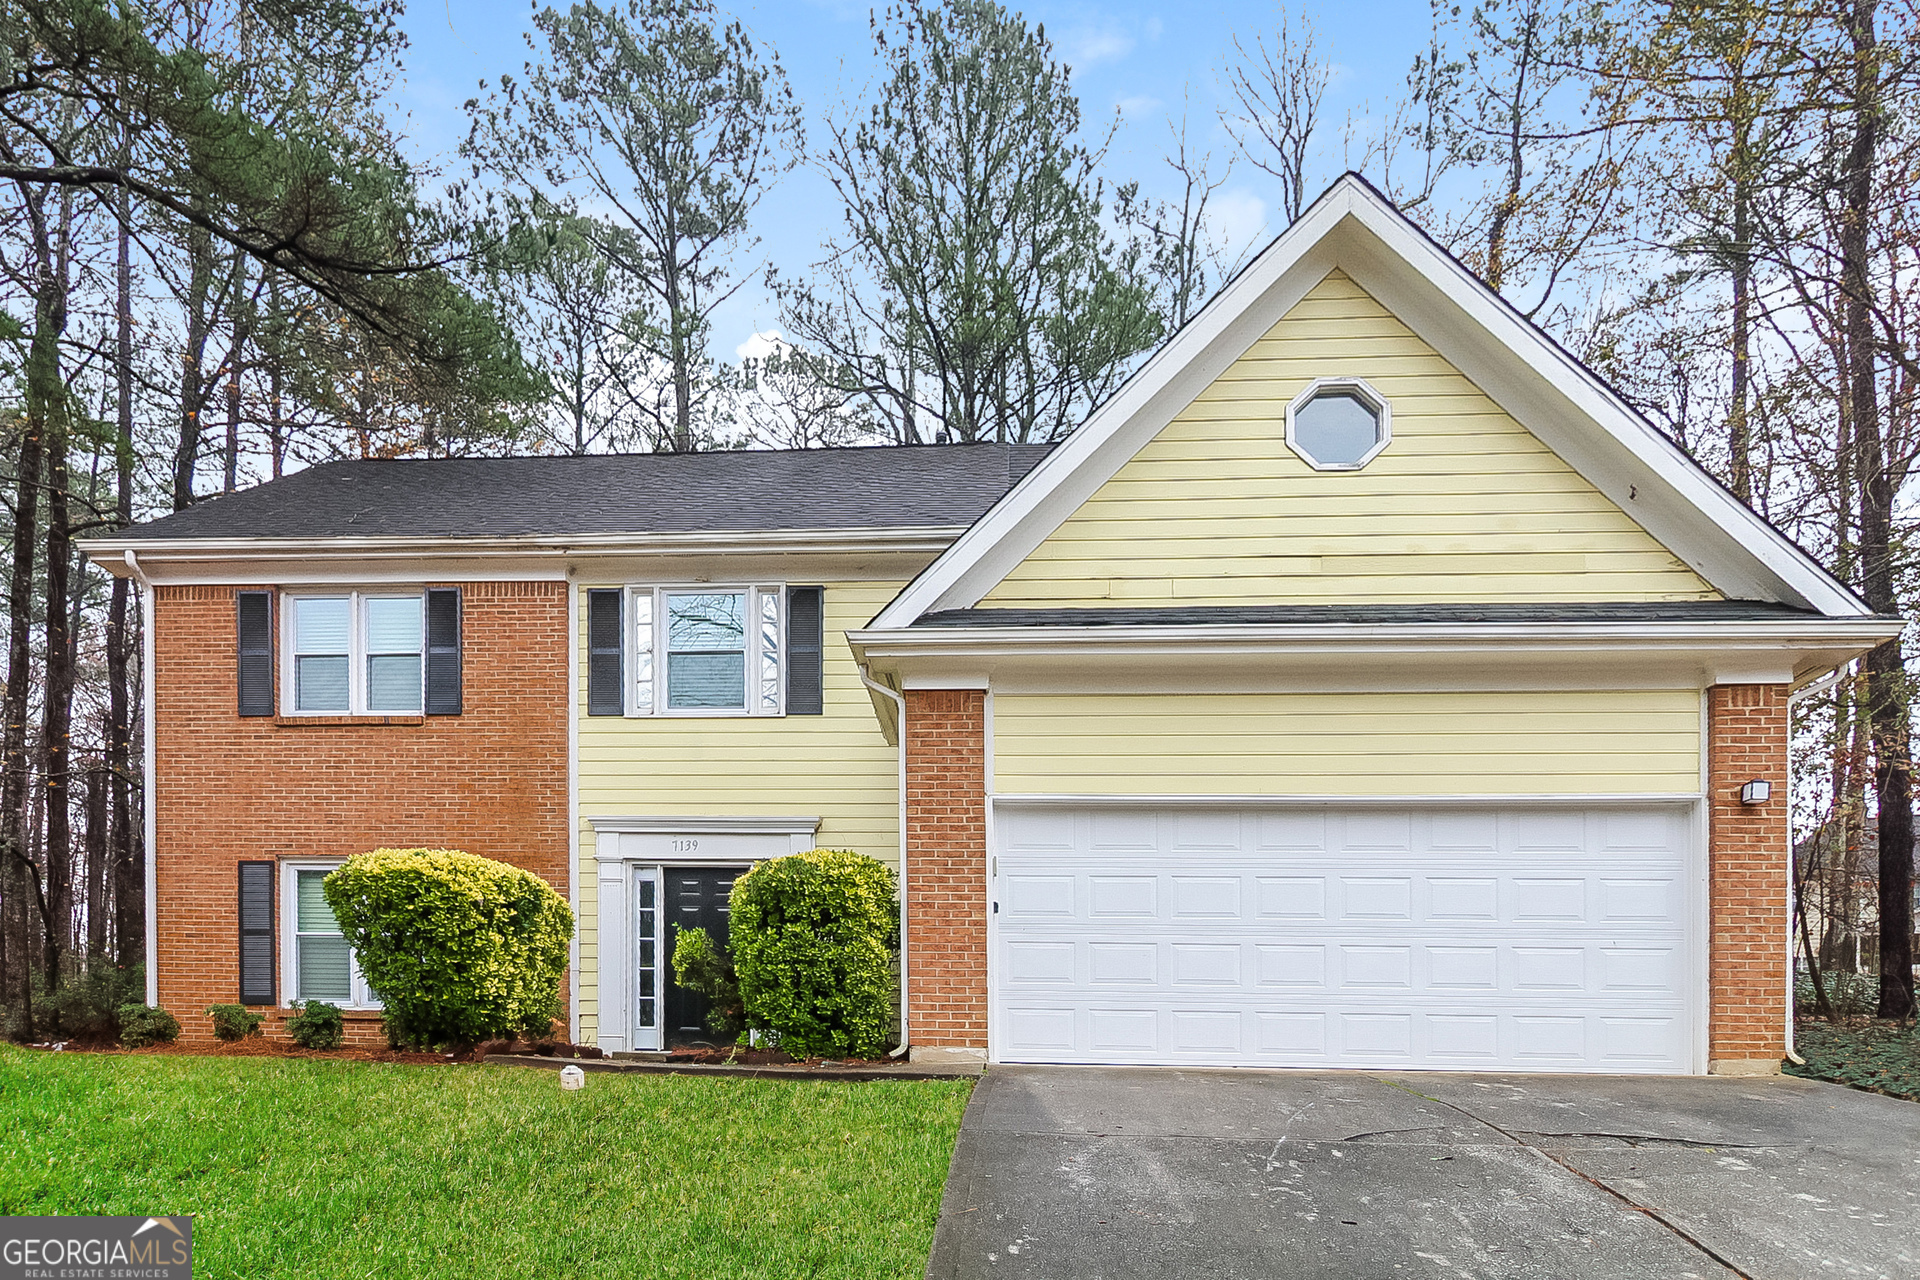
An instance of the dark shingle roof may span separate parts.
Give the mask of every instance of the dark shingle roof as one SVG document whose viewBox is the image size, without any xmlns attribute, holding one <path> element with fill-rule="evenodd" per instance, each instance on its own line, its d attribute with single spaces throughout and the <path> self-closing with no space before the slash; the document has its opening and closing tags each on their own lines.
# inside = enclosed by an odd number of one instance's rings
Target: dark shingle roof
<svg viewBox="0 0 1920 1280">
<path fill-rule="evenodd" d="M 135 539 L 397 537 L 520 537 L 961 526 L 971 524 L 1044 457 L 1050 446 L 980 444 L 684 454 L 353 461 L 324 464 L 124 531 L 120 536 Z"/>
<path fill-rule="evenodd" d="M 1228 606 L 1086 608 L 974 608 L 927 613 L 913 625 L 920 627 L 1176 626 L 1189 625 L 1330 624 L 1389 625 L 1448 623 L 1549 623 L 1782 621 L 1820 617 L 1817 613 L 1771 602 L 1721 600 L 1659 602 Z"/>
</svg>

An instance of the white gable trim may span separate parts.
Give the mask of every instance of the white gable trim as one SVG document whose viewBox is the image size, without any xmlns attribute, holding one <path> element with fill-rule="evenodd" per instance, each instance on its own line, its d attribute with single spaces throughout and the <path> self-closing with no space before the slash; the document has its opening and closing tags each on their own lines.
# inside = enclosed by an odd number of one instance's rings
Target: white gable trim
<svg viewBox="0 0 1920 1280">
<path fill-rule="evenodd" d="M 1715 587 L 1731 598 L 1776 601 L 1838 617 L 1870 613 L 1863 601 L 1714 481 L 1595 376 L 1428 239 L 1376 191 L 1352 174 L 1340 179 L 1062 444 L 938 558 L 872 621 L 875 629 L 903 628 L 930 611 L 974 606 L 1330 272 L 1341 268 L 1530 431 Z"/>
</svg>

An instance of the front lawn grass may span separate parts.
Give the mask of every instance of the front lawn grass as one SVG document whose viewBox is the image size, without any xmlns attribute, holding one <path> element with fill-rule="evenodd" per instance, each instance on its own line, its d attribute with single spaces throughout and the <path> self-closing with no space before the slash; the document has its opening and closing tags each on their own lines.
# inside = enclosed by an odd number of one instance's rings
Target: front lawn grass
<svg viewBox="0 0 1920 1280">
<path fill-rule="evenodd" d="M 1920 1026 L 1874 1019 L 1849 1019 L 1837 1025 L 1804 1015 L 1795 1025 L 1795 1049 L 1806 1061 L 1805 1067 L 1789 1063 L 1783 1068 L 1787 1073 L 1846 1084 L 1920 1102 Z"/>
<path fill-rule="evenodd" d="M 945 1081 L 779 1081 L 591 1073 L 581 1091 L 563 1093 L 551 1071 L 295 1060 L 57 1054 L 0 1047 L 0 1214 L 195 1214 L 195 1274 L 211 1277 L 699 1277 L 916 1277 L 923 1274 L 949 1160 L 970 1083 Z"/>
</svg>

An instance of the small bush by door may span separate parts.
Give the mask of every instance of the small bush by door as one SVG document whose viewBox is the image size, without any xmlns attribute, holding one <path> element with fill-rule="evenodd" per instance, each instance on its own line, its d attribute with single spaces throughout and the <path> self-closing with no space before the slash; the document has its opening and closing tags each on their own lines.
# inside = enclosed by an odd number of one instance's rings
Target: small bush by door
<svg viewBox="0 0 1920 1280">
<path fill-rule="evenodd" d="M 893 871 L 873 858 L 847 851 L 815 850 L 762 861 L 736 881 L 730 896 L 730 949 L 748 1025 L 774 1032 L 781 1048 L 797 1057 L 877 1057 L 885 1051 L 891 1033 L 895 954 L 898 944 L 897 887 Z"/>
</svg>

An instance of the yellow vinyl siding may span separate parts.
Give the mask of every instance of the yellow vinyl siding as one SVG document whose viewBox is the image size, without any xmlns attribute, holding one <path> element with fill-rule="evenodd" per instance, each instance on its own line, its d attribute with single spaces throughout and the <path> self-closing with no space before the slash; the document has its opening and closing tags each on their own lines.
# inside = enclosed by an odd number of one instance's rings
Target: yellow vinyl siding
<svg viewBox="0 0 1920 1280">
<path fill-rule="evenodd" d="M 1450 795 L 1695 793 L 1699 788 L 1701 694 L 1696 690 L 1636 691 L 1062 695 L 996 695 L 993 700 L 995 789 L 998 794 L 1195 795 Z"/>
<path fill-rule="evenodd" d="M 591 818 L 618 816 L 819 816 L 818 844 L 866 853 L 892 865 L 898 861 L 897 755 L 885 739 L 844 637 L 845 630 L 864 625 L 904 584 L 896 582 L 828 583 L 825 588 L 824 714 L 817 716 L 749 717 L 599 717 L 586 715 L 586 652 L 581 648 L 578 696 L 578 787 L 580 814 L 580 1004 L 584 1037 L 597 1030 L 597 867 Z M 586 589 L 579 591 L 581 645 L 586 640 Z"/>
<path fill-rule="evenodd" d="M 989 606 L 1090 606 L 1113 600 L 1170 599 L 1199 604 L 1663 600 L 1715 598 L 1714 590 L 1343 273 L 1329 275 L 981 601 Z M 1393 438 L 1386 450 L 1358 472 L 1315 472 L 1284 446 L 1284 409 L 1315 377 L 1361 376 L 1391 401 Z"/>
</svg>

